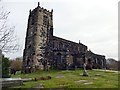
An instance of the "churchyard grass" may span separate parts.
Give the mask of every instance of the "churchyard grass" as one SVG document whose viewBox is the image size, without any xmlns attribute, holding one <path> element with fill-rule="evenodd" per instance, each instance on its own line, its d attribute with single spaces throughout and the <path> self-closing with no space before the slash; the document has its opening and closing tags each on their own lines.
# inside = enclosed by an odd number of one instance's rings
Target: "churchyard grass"
<svg viewBox="0 0 120 90">
<path fill-rule="evenodd" d="M 114 72 L 103 71 L 93 70 L 87 70 L 89 76 L 82 76 L 83 72 L 83 70 L 79 69 L 76 70 L 56 70 L 42 71 L 38 71 L 34 73 L 26 74 L 21 74 L 19 73 L 15 75 L 12 75 L 12 78 L 32 78 L 33 80 L 33 81 L 25 82 L 22 84 L 24 85 L 12 87 L 10 88 L 118 88 L 118 73 Z M 40 80 L 34 81 L 34 79 L 37 78 L 41 77 L 45 77 L 46 76 L 51 76 L 52 78 L 48 80 Z"/>
</svg>

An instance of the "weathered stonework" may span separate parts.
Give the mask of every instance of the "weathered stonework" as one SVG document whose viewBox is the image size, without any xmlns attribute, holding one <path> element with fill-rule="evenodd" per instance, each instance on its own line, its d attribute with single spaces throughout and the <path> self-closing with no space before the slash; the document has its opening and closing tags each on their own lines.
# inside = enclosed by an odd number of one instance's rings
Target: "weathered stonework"
<svg viewBox="0 0 120 90">
<path fill-rule="evenodd" d="M 38 5 L 34 10 L 30 11 L 28 22 L 28 26 L 26 34 L 25 45 L 24 53 L 23 54 L 23 70 L 21 70 L 25 73 L 29 72 L 33 72 L 38 69 L 38 70 L 42 70 L 44 69 L 48 70 L 49 69 L 48 67 L 59 69 L 72 69 L 76 67 L 83 67 L 83 63 L 88 60 L 88 59 L 92 61 L 92 63 L 95 61 L 94 58 L 95 57 L 97 57 L 101 59 L 97 60 L 101 62 L 102 59 L 106 60 L 104 59 L 106 58 L 100 55 L 98 56 L 94 54 L 94 57 L 93 57 L 93 53 L 88 55 L 87 46 L 79 42 L 80 43 L 77 43 L 67 40 L 54 36 L 53 35 L 53 10 L 49 11 L 39 6 L 39 2 Z M 105 67 L 105 61 L 104 64 L 102 63 L 102 68 Z M 85 60 L 82 59 L 85 57 Z M 91 57 L 90 59 L 88 58 Z M 100 64 L 101 66 L 101 63 L 99 63 Z M 93 66 L 95 65 L 91 65 Z"/>
<path fill-rule="evenodd" d="M 100 68 L 98 69 L 106 68 L 106 60 L 104 55 L 102 55 L 94 54 L 93 52 L 89 51 L 87 51 L 86 56 L 87 60 L 87 64 L 92 64 L 92 68 Z"/>
</svg>

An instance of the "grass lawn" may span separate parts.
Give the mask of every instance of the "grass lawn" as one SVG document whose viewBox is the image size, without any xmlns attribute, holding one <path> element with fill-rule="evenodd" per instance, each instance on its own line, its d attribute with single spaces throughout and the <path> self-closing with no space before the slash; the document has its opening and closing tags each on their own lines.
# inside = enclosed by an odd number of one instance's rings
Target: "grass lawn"
<svg viewBox="0 0 120 90">
<path fill-rule="evenodd" d="M 112 72 L 103 71 L 87 70 L 88 71 L 88 75 L 90 76 L 86 77 L 88 76 L 82 76 L 83 72 L 84 71 L 79 69 L 77 70 L 56 70 L 42 71 L 38 71 L 34 73 L 26 74 L 17 74 L 12 76 L 12 78 L 33 78 L 33 79 L 37 77 L 37 78 L 40 77 L 51 76 L 52 78 L 48 80 L 42 80 L 25 82 L 24 81 L 23 85 L 14 87 L 11 88 L 41 88 L 39 87 L 44 88 L 118 88 L 118 73 Z"/>
</svg>

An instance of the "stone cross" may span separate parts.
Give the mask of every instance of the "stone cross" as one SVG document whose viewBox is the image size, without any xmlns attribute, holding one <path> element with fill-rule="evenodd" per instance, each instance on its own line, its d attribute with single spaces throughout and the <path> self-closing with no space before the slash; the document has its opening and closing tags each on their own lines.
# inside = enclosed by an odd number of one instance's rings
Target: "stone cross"
<svg viewBox="0 0 120 90">
<path fill-rule="evenodd" d="M 86 68 L 86 64 L 84 62 L 83 69 L 84 67 L 83 76 L 88 76 L 88 74 Z"/>
</svg>

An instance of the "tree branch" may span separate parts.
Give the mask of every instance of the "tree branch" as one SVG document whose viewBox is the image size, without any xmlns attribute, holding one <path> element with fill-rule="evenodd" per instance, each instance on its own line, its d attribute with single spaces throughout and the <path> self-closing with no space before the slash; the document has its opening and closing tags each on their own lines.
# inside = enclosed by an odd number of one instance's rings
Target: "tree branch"
<svg viewBox="0 0 120 90">
<path fill-rule="evenodd" d="M 6 53 L 10 52 L 14 52 L 18 51 L 20 46 L 19 45 L 16 41 L 17 41 L 17 39 L 15 35 L 14 34 L 15 26 L 13 26 L 9 27 L 7 24 L 8 20 L 7 22 L 8 18 L 8 17 L 10 13 L 10 12 L 5 11 L 2 6 L 0 9 L 0 49 L 3 50 L 1 51 Z"/>
</svg>

